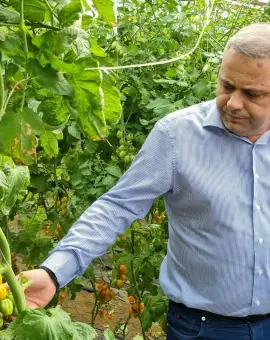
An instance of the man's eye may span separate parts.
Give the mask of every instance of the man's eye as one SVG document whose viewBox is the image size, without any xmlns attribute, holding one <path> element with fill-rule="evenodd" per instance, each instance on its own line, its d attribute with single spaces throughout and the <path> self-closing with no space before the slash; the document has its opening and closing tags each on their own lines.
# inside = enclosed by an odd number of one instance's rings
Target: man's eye
<svg viewBox="0 0 270 340">
<path fill-rule="evenodd" d="M 232 86 L 224 84 L 223 87 L 226 91 L 233 91 L 234 88 Z"/>
<path fill-rule="evenodd" d="M 249 93 L 251 92 L 246 92 L 246 95 L 251 98 L 255 98 L 261 96 L 259 94 Z"/>
</svg>

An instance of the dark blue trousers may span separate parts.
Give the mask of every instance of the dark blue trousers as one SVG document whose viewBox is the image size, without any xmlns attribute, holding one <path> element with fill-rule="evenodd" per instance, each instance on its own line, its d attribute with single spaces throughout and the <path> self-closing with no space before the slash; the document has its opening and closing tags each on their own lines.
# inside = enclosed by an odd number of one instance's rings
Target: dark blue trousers
<svg viewBox="0 0 270 340">
<path fill-rule="evenodd" d="M 195 311 L 184 306 L 170 301 L 169 304 L 167 334 L 167 340 L 191 340 L 195 339 L 202 340 L 270 340 L 270 317 L 264 320 L 254 322 L 223 319 L 214 315 L 207 315 L 206 313 Z"/>
</svg>

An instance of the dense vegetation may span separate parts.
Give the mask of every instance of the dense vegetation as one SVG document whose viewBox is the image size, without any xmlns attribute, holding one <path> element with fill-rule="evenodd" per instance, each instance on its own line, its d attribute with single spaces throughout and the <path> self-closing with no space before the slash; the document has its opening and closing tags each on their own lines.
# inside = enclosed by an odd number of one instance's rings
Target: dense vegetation
<svg viewBox="0 0 270 340">
<path fill-rule="evenodd" d="M 46 258 L 48 253 L 68 231 L 72 224 L 89 205 L 114 185 L 122 174 L 129 166 L 155 122 L 168 113 L 199 102 L 215 97 L 216 82 L 223 49 L 229 37 L 242 27 L 252 22 L 269 21 L 270 7 L 264 6 L 252 7 L 249 1 L 243 2 L 195 0 L 180 1 L 172 0 L 122 0 L 115 4 L 109 0 L 93 0 L 92 4 L 84 0 L 0 0 L 0 202 L 1 224 L 12 250 L 12 265 L 16 272 L 17 255 L 21 257 L 28 268 L 38 265 Z M 145 219 L 134 222 L 108 251 L 107 260 L 113 270 L 109 274 L 110 282 L 96 277 L 93 263 L 85 274 L 86 281 L 79 278 L 68 285 L 73 298 L 86 282 L 92 285 L 96 300 L 90 323 L 94 325 L 95 318 L 105 310 L 110 317 L 110 303 L 115 293 L 114 288 L 127 290 L 130 302 L 126 323 L 118 326 L 123 335 L 131 317 L 139 317 L 143 334 L 158 320 L 165 330 L 167 302 L 158 284 L 159 266 L 166 253 L 167 221 L 162 199 L 158 199 Z M 57 304 L 59 294 L 52 303 Z"/>
</svg>

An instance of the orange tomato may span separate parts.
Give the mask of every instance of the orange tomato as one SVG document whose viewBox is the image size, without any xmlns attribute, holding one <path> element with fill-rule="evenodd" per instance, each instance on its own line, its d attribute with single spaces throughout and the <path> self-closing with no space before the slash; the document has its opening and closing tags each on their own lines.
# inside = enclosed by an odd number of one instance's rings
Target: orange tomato
<svg viewBox="0 0 270 340">
<path fill-rule="evenodd" d="M 127 274 L 128 270 L 126 266 L 122 264 L 121 264 L 119 268 L 120 273 L 123 274 Z"/>
</svg>

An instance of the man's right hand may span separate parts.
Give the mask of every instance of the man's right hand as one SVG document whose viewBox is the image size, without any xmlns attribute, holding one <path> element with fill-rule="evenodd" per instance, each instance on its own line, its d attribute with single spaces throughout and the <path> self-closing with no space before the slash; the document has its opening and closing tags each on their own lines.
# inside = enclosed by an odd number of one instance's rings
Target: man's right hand
<svg viewBox="0 0 270 340">
<path fill-rule="evenodd" d="M 50 302 L 54 296 L 56 292 L 56 287 L 54 283 L 46 271 L 42 269 L 36 269 L 34 270 L 26 271 L 22 272 L 29 280 L 33 280 L 35 282 L 24 291 L 28 307 L 33 309 L 36 308 L 42 308 L 46 306 Z"/>
</svg>

